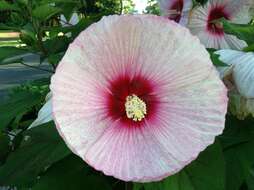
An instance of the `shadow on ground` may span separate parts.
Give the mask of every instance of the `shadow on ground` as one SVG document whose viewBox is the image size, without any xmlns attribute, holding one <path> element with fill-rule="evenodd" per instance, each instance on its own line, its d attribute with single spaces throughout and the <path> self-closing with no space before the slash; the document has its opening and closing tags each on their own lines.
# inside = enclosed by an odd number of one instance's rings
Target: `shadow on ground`
<svg viewBox="0 0 254 190">
<path fill-rule="evenodd" d="M 0 101 L 3 101 L 6 97 L 8 90 L 18 85 L 23 84 L 29 81 L 42 78 L 47 77 L 51 75 L 49 72 L 35 69 L 16 63 L 14 64 L 4 65 L 0 66 Z M 39 60 L 39 58 L 33 55 L 29 55 L 25 60 L 27 65 L 28 64 L 34 66 L 38 66 Z M 46 69 L 51 69 L 49 65 L 46 63 L 44 63 L 39 66 L 39 68 Z"/>
</svg>

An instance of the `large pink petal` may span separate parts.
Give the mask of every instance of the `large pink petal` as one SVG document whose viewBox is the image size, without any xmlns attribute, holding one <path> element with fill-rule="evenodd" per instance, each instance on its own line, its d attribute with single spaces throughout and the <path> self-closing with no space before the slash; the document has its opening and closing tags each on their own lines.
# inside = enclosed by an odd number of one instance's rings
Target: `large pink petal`
<svg viewBox="0 0 254 190">
<path fill-rule="evenodd" d="M 112 175 L 126 181 L 152 181 L 159 180 L 178 171 L 196 157 L 200 151 L 213 142 L 215 136 L 221 133 L 224 126 L 224 118 L 226 110 L 227 101 L 225 89 L 209 59 L 209 55 L 196 37 L 192 36 L 188 30 L 163 18 L 152 16 L 110 16 L 93 25 L 79 35 L 77 39 L 72 43 L 57 69 L 56 73 L 52 78 L 51 88 L 53 95 L 53 115 L 59 132 L 73 152 L 81 157 L 92 166 L 108 175 Z M 145 124 L 141 126 L 123 126 L 121 122 L 107 117 L 107 105 L 105 101 L 105 93 L 111 93 L 109 87 L 110 80 L 125 74 L 132 76 L 141 75 L 157 85 L 153 93 L 159 98 L 158 114 L 152 119 L 145 119 Z"/>
</svg>

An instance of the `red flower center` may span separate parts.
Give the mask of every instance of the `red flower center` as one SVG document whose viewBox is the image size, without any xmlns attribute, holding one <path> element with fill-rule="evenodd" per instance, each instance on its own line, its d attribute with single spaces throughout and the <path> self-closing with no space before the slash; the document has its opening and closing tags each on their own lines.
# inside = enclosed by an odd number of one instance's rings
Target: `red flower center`
<svg viewBox="0 0 254 190">
<path fill-rule="evenodd" d="M 109 88 L 111 93 L 107 93 L 107 104 L 108 116 L 114 120 L 119 120 L 126 126 L 135 125 L 139 126 L 143 124 L 145 119 L 149 119 L 153 116 L 156 111 L 156 107 L 158 102 L 158 98 L 154 95 L 154 85 L 147 79 L 141 76 L 137 76 L 133 78 L 129 76 L 121 76 L 110 82 Z M 133 96 L 134 95 L 141 99 L 146 105 L 146 113 L 145 118 L 140 121 L 135 121 L 127 117 L 126 110 L 126 101 L 127 97 Z"/>
<path fill-rule="evenodd" d="M 178 23 L 179 23 L 180 19 L 181 19 L 181 15 L 183 8 L 184 5 L 183 0 L 177 0 L 179 1 L 174 1 L 176 2 L 172 4 L 170 8 L 169 6 L 169 13 L 170 13 L 168 18 L 171 20 L 173 20 Z"/>
<path fill-rule="evenodd" d="M 224 34 L 223 27 L 222 23 L 218 22 L 215 21 L 224 17 L 226 19 L 230 19 L 230 17 L 228 13 L 226 13 L 224 5 L 219 7 L 215 7 L 211 9 L 208 17 L 207 28 L 208 31 L 214 34 L 218 35 L 222 35 Z"/>
</svg>

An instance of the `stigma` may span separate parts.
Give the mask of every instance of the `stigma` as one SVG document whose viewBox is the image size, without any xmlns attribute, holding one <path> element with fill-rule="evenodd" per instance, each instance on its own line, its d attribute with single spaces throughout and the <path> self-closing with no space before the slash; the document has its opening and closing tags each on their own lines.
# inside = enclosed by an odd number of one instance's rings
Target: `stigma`
<svg viewBox="0 0 254 190">
<path fill-rule="evenodd" d="M 137 96 L 133 94 L 133 95 L 128 96 L 126 97 L 125 108 L 126 113 L 127 117 L 127 118 L 132 119 L 132 120 L 137 122 L 138 121 L 142 121 L 143 118 L 144 120 L 146 113 L 147 115 L 147 111 L 145 102 L 142 100 Z"/>
</svg>

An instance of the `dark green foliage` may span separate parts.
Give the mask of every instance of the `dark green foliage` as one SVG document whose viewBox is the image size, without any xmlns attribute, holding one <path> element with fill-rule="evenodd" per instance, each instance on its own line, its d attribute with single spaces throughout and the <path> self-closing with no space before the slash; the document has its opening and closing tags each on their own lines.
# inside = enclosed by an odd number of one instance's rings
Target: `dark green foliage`
<svg viewBox="0 0 254 190">
<path fill-rule="evenodd" d="M 84 3 L 85 7 L 87 7 L 86 12 L 88 15 L 93 14 L 102 14 L 106 15 L 113 14 L 120 14 L 121 8 L 121 2 L 118 0 L 85 0 Z"/>
<path fill-rule="evenodd" d="M 92 169 L 84 163 L 84 161 L 78 157 L 73 154 L 69 156 L 58 162 L 48 169 L 46 173 L 42 175 L 32 189 L 33 190 L 43 190 L 47 189 L 62 190 L 67 190 L 71 189 L 80 190 L 84 189 L 84 186 L 90 190 L 96 190 L 101 189 L 110 190 L 111 186 L 109 182 L 102 176 L 98 174 L 92 173 Z"/>
<path fill-rule="evenodd" d="M 145 13 L 151 14 L 160 15 L 160 11 L 159 4 L 156 0 L 148 0 L 148 5 L 145 10 Z"/>
<path fill-rule="evenodd" d="M 15 89 L 13 92 L 10 93 L 9 97 L 6 101 L 2 102 L 0 102 L 0 130 L 6 130 L 3 128 L 10 126 L 13 122 L 17 128 L 19 123 L 22 119 L 28 112 L 35 111 L 36 106 L 41 105 L 44 101 L 45 96 L 48 91 L 48 88 L 44 86 L 26 86 Z"/>
<path fill-rule="evenodd" d="M 249 175 L 247 179 L 246 178 L 246 183 L 248 187 L 248 190 L 254 190 L 254 167 L 251 167 L 253 168 L 249 170 Z"/>
<path fill-rule="evenodd" d="M 225 33 L 231 34 L 236 36 L 240 39 L 245 41 L 248 45 L 253 45 L 254 43 L 254 25 L 246 24 L 237 24 L 231 23 L 227 21 L 224 19 L 222 19 L 224 29 Z"/>
<path fill-rule="evenodd" d="M 7 1 L 1 0 L 0 3 L 0 11 L 18 11 L 19 9 L 19 8 L 16 4 L 12 4 Z"/>
<path fill-rule="evenodd" d="M 3 164 L 7 156 L 11 149 L 10 142 L 10 137 L 8 135 L 1 132 L 0 133 L 0 140 L 1 138 L 0 143 L 0 167 Z"/>
<path fill-rule="evenodd" d="M 220 139 L 224 148 L 224 153 L 226 164 L 226 190 L 238 190 L 246 179 L 247 179 L 250 174 L 252 167 L 254 164 L 254 153 L 253 149 L 254 145 L 254 118 L 249 118 L 243 121 L 239 120 L 231 116 L 227 117 L 226 127 L 225 131 L 223 135 L 221 135 Z"/>
<path fill-rule="evenodd" d="M 62 12 L 63 11 L 59 8 L 54 6 L 51 6 L 50 4 L 47 4 L 40 6 L 36 8 L 33 10 L 32 11 L 32 15 L 33 17 L 38 19 L 39 21 L 43 21 L 47 20 L 53 16 Z"/>
<path fill-rule="evenodd" d="M 51 122 L 26 131 L 22 133 L 22 140 L 19 147 L 10 153 L 4 165 L 0 166 L 0 185 L 30 186 L 36 180 L 38 175 L 46 170 L 52 164 L 65 157 L 71 153 L 56 131 L 53 122 Z"/>
<path fill-rule="evenodd" d="M 254 52 L 254 44 L 252 44 L 248 46 L 243 49 L 243 51 L 248 52 Z"/>
</svg>

